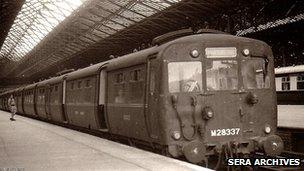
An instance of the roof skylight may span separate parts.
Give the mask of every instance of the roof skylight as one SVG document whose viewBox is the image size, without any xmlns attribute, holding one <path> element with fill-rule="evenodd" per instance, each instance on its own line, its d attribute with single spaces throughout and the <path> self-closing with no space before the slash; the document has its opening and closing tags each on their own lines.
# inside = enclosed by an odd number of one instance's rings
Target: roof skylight
<svg viewBox="0 0 304 171">
<path fill-rule="evenodd" d="M 0 58 L 7 58 L 14 61 L 18 61 L 19 60 L 36 46 L 45 36 L 76 9 L 86 0 L 26 0 L 23 5 L 14 22 L 8 34 L 0 51 Z"/>
</svg>

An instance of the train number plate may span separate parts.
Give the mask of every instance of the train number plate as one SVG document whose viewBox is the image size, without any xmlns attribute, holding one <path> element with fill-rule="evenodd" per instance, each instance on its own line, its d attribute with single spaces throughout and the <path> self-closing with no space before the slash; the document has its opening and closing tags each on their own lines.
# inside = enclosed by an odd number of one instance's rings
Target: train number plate
<svg viewBox="0 0 304 171">
<path fill-rule="evenodd" d="M 238 135 L 240 131 L 240 128 L 230 128 L 228 129 L 219 129 L 211 130 L 211 136 L 225 136 L 234 135 Z"/>
</svg>

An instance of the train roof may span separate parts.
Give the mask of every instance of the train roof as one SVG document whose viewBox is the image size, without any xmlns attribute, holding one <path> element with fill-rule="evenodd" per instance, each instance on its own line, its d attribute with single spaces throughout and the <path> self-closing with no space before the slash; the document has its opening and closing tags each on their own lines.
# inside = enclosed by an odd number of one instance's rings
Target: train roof
<svg viewBox="0 0 304 171">
<path fill-rule="evenodd" d="M 14 89 L 15 93 L 16 92 L 20 91 L 24 89 L 24 86 L 20 87 L 16 88 L 18 89 Z"/>
<path fill-rule="evenodd" d="M 270 47 L 264 42 L 259 40 L 248 38 L 235 36 L 233 35 L 225 34 L 219 33 L 221 34 L 207 33 L 202 33 L 198 34 L 194 34 L 177 38 L 165 43 L 158 46 L 154 46 L 150 48 L 133 53 L 125 55 L 115 59 L 109 60 L 107 66 L 106 65 L 107 70 L 114 70 L 120 68 L 128 67 L 134 65 L 135 65 L 146 62 L 146 61 L 149 56 L 150 55 L 155 54 L 160 52 L 164 49 L 172 44 L 178 43 L 181 42 L 187 42 L 196 41 L 209 42 L 211 45 L 215 40 L 218 45 L 220 41 L 224 43 L 229 42 L 233 42 L 237 45 L 239 41 L 250 43 L 255 42 L 255 48 L 259 48 L 262 49 L 258 55 L 261 55 L 265 53 L 261 47 L 265 46 Z"/>
<path fill-rule="evenodd" d="M 283 67 L 275 68 L 275 74 L 278 75 L 289 74 L 300 73 L 304 72 L 304 65 L 296 65 L 298 66 L 293 66 Z"/>
<path fill-rule="evenodd" d="M 244 47 L 248 48 L 253 56 L 261 56 L 270 57 L 271 50 L 270 46 L 266 43 L 260 40 L 232 35 L 226 34 L 203 33 L 197 34 L 181 37 L 169 42 L 163 45 L 168 46 L 169 46 L 176 43 L 185 42 L 183 43 L 192 42 L 201 42 L 202 46 L 219 47 L 223 46 L 225 47 L 228 43 L 230 47 L 231 46 L 240 47 L 240 46 L 244 48 Z"/>
<path fill-rule="evenodd" d="M 107 66 L 107 70 L 115 70 L 115 69 L 127 67 L 137 65 L 146 62 L 146 61 L 149 56 L 150 55 L 155 54 L 159 52 L 161 47 L 165 47 L 163 46 L 153 46 L 153 47 L 146 49 L 133 53 L 129 54 L 113 59 L 109 61 L 108 62 Z"/>
<path fill-rule="evenodd" d="M 33 83 L 35 84 L 31 84 L 29 85 L 24 87 L 24 90 L 28 90 L 34 88 L 35 88 L 35 86 L 39 83 Z"/>
<path fill-rule="evenodd" d="M 67 74 L 67 80 L 73 80 L 78 78 L 82 78 L 88 76 L 93 75 L 97 75 L 101 68 L 106 67 L 107 70 L 114 70 L 114 69 L 126 67 L 136 65 L 142 63 L 144 63 L 149 55 L 158 52 L 157 50 L 157 46 L 156 46 L 144 50 L 129 54 L 113 59 L 103 62 L 84 68 Z"/>
<path fill-rule="evenodd" d="M 67 80 L 73 80 L 78 78 L 82 78 L 87 76 L 94 75 L 98 74 L 101 68 L 105 66 L 107 71 L 115 70 L 115 69 L 127 67 L 139 64 L 146 62 L 146 61 L 149 56 L 150 55 L 155 54 L 159 52 L 165 47 L 170 45 L 171 44 L 179 42 L 189 41 L 193 41 L 193 38 L 197 40 L 202 39 L 206 41 L 210 40 L 211 43 L 215 39 L 220 41 L 224 40 L 228 41 L 235 40 L 240 40 L 250 42 L 254 41 L 257 42 L 262 43 L 263 45 L 267 44 L 263 42 L 258 40 L 248 38 L 233 36 L 234 35 L 220 34 L 204 33 L 202 34 L 197 34 L 181 37 L 171 41 L 163 44 L 159 46 L 154 46 L 150 48 L 142 50 L 137 52 L 124 55 L 120 57 L 103 62 L 84 68 L 67 74 L 66 75 Z M 58 81 L 62 80 L 62 76 L 61 78 L 55 77 L 54 79 Z M 46 81 L 45 83 L 51 83 L 47 81 Z"/>
<path fill-rule="evenodd" d="M 102 62 L 97 64 L 81 69 L 80 69 L 76 71 L 72 72 L 68 74 L 67 75 L 67 80 L 73 80 L 78 78 L 82 78 L 87 76 L 97 74 L 97 73 L 100 69 L 101 68 L 107 64 L 107 62 Z"/>
<path fill-rule="evenodd" d="M 39 81 L 37 86 L 39 87 L 44 86 L 50 84 L 54 84 L 58 83 L 62 81 L 66 78 L 68 74 L 64 74 L 66 75 L 63 75 L 51 78 L 50 79 L 44 80 L 40 82 Z"/>
<path fill-rule="evenodd" d="M 7 95 L 15 92 L 15 89 L 11 90 L 9 90 L 3 93 L 2 95 Z"/>
<path fill-rule="evenodd" d="M 182 37 L 176 39 L 169 42 L 168 43 L 168 44 L 175 43 L 181 41 L 185 42 L 188 41 L 192 41 L 203 40 L 204 42 L 208 42 L 212 43 L 215 42 L 217 46 L 219 43 L 220 42 L 225 41 L 222 43 L 231 42 L 236 42 L 249 43 L 256 42 L 261 44 L 262 45 L 266 45 L 268 44 L 262 41 L 261 40 L 244 37 L 236 36 L 235 35 L 216 33 L 218 34 L 210 33 L 198 33 L 200 34 L 195 34 Z"/>
</svg>

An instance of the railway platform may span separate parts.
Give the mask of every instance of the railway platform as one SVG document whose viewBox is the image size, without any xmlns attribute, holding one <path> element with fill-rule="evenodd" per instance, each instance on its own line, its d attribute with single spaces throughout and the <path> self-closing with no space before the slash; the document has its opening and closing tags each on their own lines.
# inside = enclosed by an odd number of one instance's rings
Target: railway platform
<svg viewBox="0 0 304 171">
<path fill-rule="evenodd" d="M 284 128 L 297 129 L 304 129 L 304 114 L 303 116 L 304 110 L 304 105 L 278 105 L 278 127 Z"/>
<path fill-rule="evenodd" d="M 210 170 L 199 166 L 173 159 L 149 152 L 145 151 L 87 134 L 47 123 L 17 115 L 15 121 L 9 121 L 10 114 L 8 112 L 0 111 L 0 169 L 28 170 L 133 170 L 172 170 L 176 171 L 201 170 Z"/>
</svg>

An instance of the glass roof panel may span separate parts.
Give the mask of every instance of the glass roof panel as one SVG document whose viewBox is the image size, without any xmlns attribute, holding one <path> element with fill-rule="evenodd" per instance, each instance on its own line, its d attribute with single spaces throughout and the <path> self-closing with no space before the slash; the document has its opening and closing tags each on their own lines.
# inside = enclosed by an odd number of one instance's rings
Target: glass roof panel
<svg viewBox="0 0 304 171">
<path fill-rule="evenodd" d="M 118 16 L 114 16 L 116 17 L 112 18 L 112 21 L 116 22 L 123 25 L 127 27 L 128 26 L 134 24 L 134 22 L 130 20 L 129 20 L 126 18 L 125 18 Z"/>
<path fill-rule="evenodd" d="M 140 4 L 137 4 L 135 5 L 131 8 L 132 11 L 137 12 L 137 13 L 147 17 L 148 16 L 152 15 L 156 12 L 158 11 L 150 7 Z"/>
<path fill-rule="evenodd" d="M 165 1 L 159 1 L 156 0 L 152 1 L 142 1 L 142 4 L 145 5 L 146 5 L 156 10 L 162 10 L 170 6 L 170 4 L 163 2 Z"/>
<path fill-rule="evenodd" d="M 108 21 L 107 24 L 104 24 L 108 27 L 110 27 L 116 30 L 120 30 L 125 28 L 125 26 L 121 25 L 111 21 Z"/>
<path fill-rule="evenodd" d="M 26 0 L 23 5 L 14 22 L 5 40 L 3 45 L 0 50 L 0 58 L 7 58 L 11 60 L 18 61 L 23 56 L 35 47 L 47 34 L 76 9 L 86 0 Z"/>
<path fill-rule="evenodd" d="M 138 22 L 145 18 L 146 17 L 135 13 L 131 11 L 126 10 L 126 12 L 125 10 L 122 14 L 121 12 L 121 16 L 127 18 L 125 19 L 129 19 L 133 21 Z"/>
<path fill-rule="evenodd" d="M 94 29 L 92 33 L 94 34 L 92 35 L 95 35 L 99 37 L 104 38 L 108 36 L 106 33 L 99 31 L 101 30 L 95 29 Z"/>
<path fill-rule="evenodd" d="M 147 17 L 155 14 L 160 11 L 161 11 L 182 0 L 90 0 L 77 14 L 69 24 L 69 28 L 63 31 L 64 33 L 68 33 L 75 37 L 71 41 L 67 39 L 65 44 L 69 53 L 75 52 L 87 47 L 87 46 L 95 43 L 102 39 L 114 34 L 123 29 L 139 22 Z M 53 29 L 75 10 L 86 0 L 26 0 L 14 23 L 0 51 L 0 58 L 7 58 L 11 60 L 18 61 L 29 52 Z M 64 51 L 64 46 L 58 49 Z M 61 55 L 57 55 L 59 60 Z"/>
<path fill-rule="evenodd" d="M 124 6 L 128 4 L 131 0 L 124 0 L 118 1 L 120 0 L 116 1 L 106 0 L 112 3 L 114 3 L 120 6 Z"/>
</svg>

